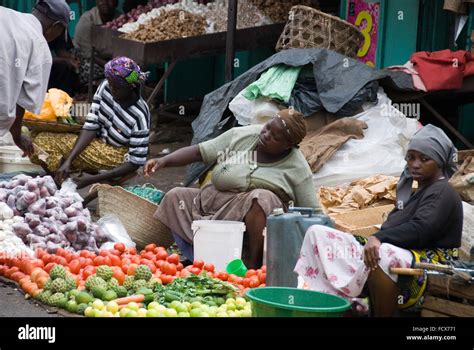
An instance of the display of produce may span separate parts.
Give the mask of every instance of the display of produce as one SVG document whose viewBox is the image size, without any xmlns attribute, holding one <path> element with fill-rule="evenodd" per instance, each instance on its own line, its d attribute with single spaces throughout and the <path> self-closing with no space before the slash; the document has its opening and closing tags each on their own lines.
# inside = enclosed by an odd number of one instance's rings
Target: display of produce
<svg viewBox="0 0 474 350">
<path fill-rule="evenodd" d="M 270 18 L 273 23 L 282 23 L 287 21 L 289 13 L 292 7 L 296 5 L 301 5 L 308 6 L 312 7 L 314 1 L 308 0 L 287 0 L 283 1 L 279 0 L 248 0 L 256 7 L 266 16 Z"/>
<path fill-rule="evenodd" d="M 259 270 L 249 270 L 244 279 L 224 272 L 216 272 L 214 266 L 198 259 L 184 269 L 178 254 L 168 254 L 165 248 L 150 244 L 138 254 L 134 248 L 128 248 L 122 243 L 116 243 L 113 250 L 101 250 L 97 253 L 85 250 L 75 253 L 59 247 L 54 255 L 38 247 L 35 252 L 36 258 L 23 253 L 15 257 L 0 252 L 0 275 L 13 280 L 30 296 L 45 304 L 90 317 L 251 317 L 250 303 L 242 297 L 248 288 L 265 286 L 265 265 Z"/>
<path fill-rule="evenodd" d="M 11 236 L 11 231 L 26 245 L 32 249 L 41 248 L 45 249 L 50 253 L 55 253 L 58 248 L 67 248 L 75 250 L 87 249 L 96 252 L 102 244 L 109 240 L 100 227 L 92 222 L 89 210 L 83 208 L 82 202 L 67 192 L 58 190 L 54 181 L 50 176 L 32 178 L 25 175 L 18 175 L 11 180 L 0 182 L 0 209 L 2 217 L 5 218 L 0 229 L 4 236 Z"/>
<path fill-rule="evenodd" d="M 139 26 L 138 29 L 131 33 L 122 36 L 127 39 L 136 40 L 144 42 L 153 42 L 200 35 L 205 34 L 207 22 L 202 16 L 195 15 L 183 10 L 173 10 L 169 11 L 163 11 L 161 15 L 144 24 Z"/>
</svg>

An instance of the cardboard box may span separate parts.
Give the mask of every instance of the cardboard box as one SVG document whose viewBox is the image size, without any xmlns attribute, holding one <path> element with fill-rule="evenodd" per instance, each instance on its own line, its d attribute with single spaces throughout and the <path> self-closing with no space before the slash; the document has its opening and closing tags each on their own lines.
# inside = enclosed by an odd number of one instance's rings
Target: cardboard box
<svg viewBox="0 0 474 350">
<path fill-rule="evenodd" d="M 394 205 L 385 205 L 382 206 L 346 212 L 344 213 L 330 214 L 329 216 L 334 220 L 336 229 L 356 235 L 367 237 L 379 231 L 379 228 L 375 225 L 381 225 L 385 220 L 388 214 L 394 207 Z"/>
</svg>

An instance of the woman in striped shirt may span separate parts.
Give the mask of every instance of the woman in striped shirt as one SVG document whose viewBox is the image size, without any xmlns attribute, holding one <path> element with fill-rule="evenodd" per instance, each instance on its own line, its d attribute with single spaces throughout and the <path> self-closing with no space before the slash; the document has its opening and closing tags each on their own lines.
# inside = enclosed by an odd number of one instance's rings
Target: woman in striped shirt
<svg viewBox="0 0 474 350">
<path fill-rule="evenodd" d="M 56 172 L 56 180 L 60 183 L 68 177 L 71 172 L 79 170 L 83 171 L 81 175 L 72 177 L 80 189 L 91 184 L 115 179 L 134 172 L 146 163 L 148 152 L 150 125 L 150 114 L 148 106 L 139 93 L 140 85 L 146 79 L 146 75 L 133 60 L 125 57 L 118 57 L 108 62 L 105 66 L 105 78 L 94 95 L 92 106 L 79 136 L 74 135 L 62 134 L 55 138 L 49 133 L 41 133 L 34 140 L 35 144 L 49 154 L 46 164 L 49 171 Z"/>
</svg>

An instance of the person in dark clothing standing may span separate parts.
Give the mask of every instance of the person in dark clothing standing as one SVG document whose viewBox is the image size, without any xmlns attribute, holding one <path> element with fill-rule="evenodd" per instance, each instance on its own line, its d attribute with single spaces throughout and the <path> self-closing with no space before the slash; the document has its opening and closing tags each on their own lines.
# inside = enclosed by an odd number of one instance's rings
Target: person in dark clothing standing
<svg viewBox="0 0 474 350">
<path fill-rule="evenodd" d="M 68 33 L 61 35 L 53 41 L 49 43 L 49 47 L 53 55 L 53 63 L 47 89 L 54 88 L 61 89 L 73 97 L 80 87 L 79 76 L 79 69 L 80 63 L 79 59 L 75 57 L 73 50 L 74 48 L 70 37 Z"/>
<path fill-rule="evenodd" d="M 359 298 L 366 281 L 374 315 L 384 317 L 393 316 L 398 308 L 402 309 L 419 306 L 426 286 L 426 278 L 398 276 L 390 272 L 391 267 L 411 267 L 418 262 L 446 264 L 457 258 L 457 249 L 461 244 L 463 217 L 462 203 L 461 199 L 448 182 L 456 169 L 454 162 L 457 150 L 443 131 L 435 126 L 427 125 L 415 134 L 408 147 L 406 167 L 397 185 L 397 206 L 389 215 L 381 230 L 368 238 L 352 236 L 334 229 L 316 225 L 308 229 L 295 270 L 311 289 L 338 295 L 354 301 Z M 417 191 L 412 191 L 413 180 L 418 183 Z"/>
</svg>

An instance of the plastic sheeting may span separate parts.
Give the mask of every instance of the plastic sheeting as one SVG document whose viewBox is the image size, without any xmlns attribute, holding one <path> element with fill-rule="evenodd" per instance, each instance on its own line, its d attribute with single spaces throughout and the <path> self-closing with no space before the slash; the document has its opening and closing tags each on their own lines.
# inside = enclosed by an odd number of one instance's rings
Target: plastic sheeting
<svg viewBox="0 0 474 350">
<path fill-rule="evenodd" d="M 279 52 L 254 67 L 231 82 L 205 96 L 200 114 L 192 124 L 194 133 L 192 144 L 197 144 L 215 137 L 225 131 L 227 126 L 232 125 L 227 118 L 233 118 L 227 110 L 229 104 L 234 97 L 249 85 L 258 79 L 261 73 L 276 65 L 281 64 L 297 67 L 312 64 L 314 77 L 322 106 L 329 112 L 334 113 L 339 110 L 348 102 L 369 82 L 386 78 L 390 84 L 401 90 L 414 90 L 411 79 L 406 79 L 406 73 L 377 70 L 357 61 L 327 49 L 313 48 L 315 49 L 290 49 Z M 193 179 L 206 167 L 201 163 L 196 163 L 188 166 L 187 181 Z"/>
<path fill-rule="evenodd" d="M 364 138 L 359 140 L 349 140 L 333 155 L 313 177 L 314 184 L 317 189 L 321 186 L 333 186 L 347 183 L 357 179 L 366 177 L 376 174 L 399 176 L 406 165 L 405 156 L 409 142 L 418 127 L 417 119 L 408 118 L 391 105 L 391 101 L 381 89 L 379 89 L 378 98 L 378 104 L 353 117 L 362 120 L 367 123 L 368 127 L 364 132 Z"/>
<path fill-rule="evenodd" d="M 307 117 L 324 109 L 314 80 L 313 78 L 298 79 L 296 83 L 289 100 L 289 105 Z M 377 81 L 372 81 L 367 84 L 354 95 L 355 96 L 334 114 L 341 117 L 352 116 L 359 112 L 363 104 L 367 102 L 377 102 L 377 95 L 378 85 Z"/>
</svg>

